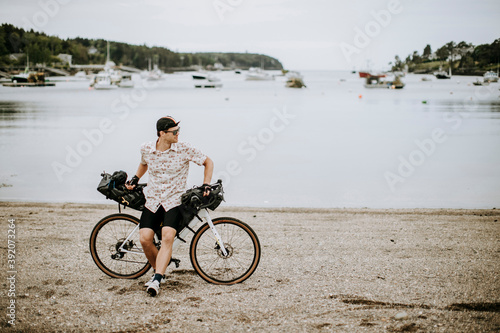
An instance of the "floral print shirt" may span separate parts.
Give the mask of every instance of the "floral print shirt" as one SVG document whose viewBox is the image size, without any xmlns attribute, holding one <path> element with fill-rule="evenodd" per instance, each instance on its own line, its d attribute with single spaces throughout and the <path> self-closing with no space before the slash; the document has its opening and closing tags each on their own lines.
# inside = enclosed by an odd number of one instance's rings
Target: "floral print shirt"
<svg viewBox="0 0 500 333">
<path fill-rule="evenodd" d="M 145 207 L 155 213 L 161 204 L 166 211 L 181 204 L 181 195 L 186 191 L 189 168 L 189 162 L 193 162 L 201 166 L 205 161 L 207 156 L 198 149 L 189 144 L 184 142 L 172 143 L 170 148 L 163 152 L 156 150 L 156 142 L 148 142 L 141 145 L 141 164 L 148 165 L 149 178 L 148 183 L 144 191 L 146 199 Z"/>
</svg>

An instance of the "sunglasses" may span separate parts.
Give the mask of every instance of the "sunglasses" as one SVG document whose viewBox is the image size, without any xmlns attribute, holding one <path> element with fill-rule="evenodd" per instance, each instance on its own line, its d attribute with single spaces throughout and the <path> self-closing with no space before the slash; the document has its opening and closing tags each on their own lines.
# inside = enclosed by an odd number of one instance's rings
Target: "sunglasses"
<svg viewBox="0 0 500 333">
<path fill-rule="evenodd" d="M 180 130 L 180 126 L 179 128 L 173 131 L 163 131 L 166 133 L 172 133 L 174 136 L 178 134 Z"/>
</svg>

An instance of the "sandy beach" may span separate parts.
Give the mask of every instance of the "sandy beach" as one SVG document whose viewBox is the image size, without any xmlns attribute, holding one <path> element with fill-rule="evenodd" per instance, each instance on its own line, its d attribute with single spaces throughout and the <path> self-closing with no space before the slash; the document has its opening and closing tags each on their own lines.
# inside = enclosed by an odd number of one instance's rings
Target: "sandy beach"
<svg viewBox="0 0 500 333">
<path fill-rule="evenodd" d="M 212 216 L 232 216 L 249 223 L 259 236 L 262 249 L 261 261 L 255 273 L 245 283 L 229 286 L 218 286 L 207 283 L 194 272 L 188 257 L 189 247 L 183 244 L 173 256 L 182 260 L 180 267 L 167 269 L 168 280 L 156 298 L 148 297 L 142 284 L 150 277 L 150 272 L 136 280 L 112 279 L 100 271 L 92 260 L 89 250 L 89 236 L 95 224 L 106 215 L 118 212 L 115 205 L 27 203 L 1 202 L 0 248 L 2 290 L 0 301 L 1 313 L 0 328 L 5 332 L 248 332 L 500 332 L 500 210 L 394 209 L 276 209 L 220 207 Z M 8 249 L 15 247 L 15 258 L 8 258 Z M 139 212 L 126 208 L 125 212 L 139 217 Z M 9 228 L 15 230 L 15 238 L 9 238 Z"/>
</svg>

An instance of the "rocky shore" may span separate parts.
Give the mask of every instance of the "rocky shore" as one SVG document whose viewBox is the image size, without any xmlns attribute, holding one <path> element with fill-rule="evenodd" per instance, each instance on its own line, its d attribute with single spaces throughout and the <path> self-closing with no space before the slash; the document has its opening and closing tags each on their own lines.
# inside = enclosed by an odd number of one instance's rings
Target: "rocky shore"
<svg viewBox="0 0 500 333">
<path fill-rule="evenodd" d="M 167 269 L 168 280 L 157 297 L 152 298 L 147 295 L 143 286 L 150 274 L 135 280 L 113 279 L 103 274 L 93 262 L 89 252 L 89 236 L 94 225 L 106 215 L 118 212 L 115 205 L 20 203 L 0 202 L 2 223 L 0 229 L 0 258 L 3 268 L 0 274 L 2 282 L 0 327 L 3 332 L 327 332 L 500 332 L 500 210 L 394 209 L 268 209 L 220 207 L 212 216 L 233 216 L 250 224 L 258 234 L 262 249 L 261 262 L 254 275 L 239 285 L 219 286 L 208 284 L 195 274 L 188 257 L 189 246 L 183 245 L 174 256 L 182 260 L 180 267 Z M 124 212 L 139 216 L 137 212 L 128 209 Z"/>
</svg>

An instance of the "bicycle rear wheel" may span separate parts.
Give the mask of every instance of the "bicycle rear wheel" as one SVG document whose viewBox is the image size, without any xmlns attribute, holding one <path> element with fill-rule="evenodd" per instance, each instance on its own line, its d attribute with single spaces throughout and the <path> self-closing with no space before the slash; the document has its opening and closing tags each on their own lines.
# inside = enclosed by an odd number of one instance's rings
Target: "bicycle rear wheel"
<svg viewBox="0 0 500 333">
<path fill-rule="evenodd" d="M 194 269 L 205 281 L 216 284 L 230 285 L 242 282 L 251 276 L 256 269 L 260 260 L 261 251 L 259 239 L 252 228 L 243 222 L 233 218 L 224 217 L 214 219 L 213 222 L 222 239 L 228 255 L 224 256 L 208 224 L 203 224 L 193 237 L 190 248 L 190 258 Z"/>
<path fill-rule="evenodd" d="M 151 267 L 144 254 L 139 239 L 139 229 L 131 235 L 134 229 L 139 223 L 139 219 L 133 216 L 125 214 L 113 214 L 104 218 L 98 222 L 91 233 L 90 242 L 90 250 L 92 257 L 98 268 L 108 275 L 114 278 L 131 279 L 137 278 L 145 274 Z M 122 245 L 127 252 L 119 250 Z M 130 236 L 126 243 L 125 241 Z"/>
</svg>

